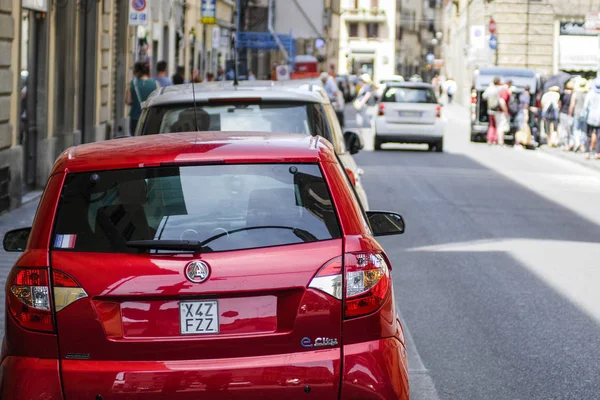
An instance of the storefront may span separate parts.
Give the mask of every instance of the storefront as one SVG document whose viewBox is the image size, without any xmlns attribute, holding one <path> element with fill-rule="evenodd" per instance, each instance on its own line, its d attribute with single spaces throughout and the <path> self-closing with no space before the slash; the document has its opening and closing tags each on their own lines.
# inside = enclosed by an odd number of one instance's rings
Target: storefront
<svg viewBox="0 0 600 400">
<path fill-rule="evenodd" d="M 597 73 L 600 60 L 600 40 L 598 35 L 586 33 L 584 23 L 566 22 L 560 22 L 560 33 L 558 37 L 558 70 L 567 72 L 573 75 L 580 75 L 589 78 L 595 77 Z"/>
</svg>

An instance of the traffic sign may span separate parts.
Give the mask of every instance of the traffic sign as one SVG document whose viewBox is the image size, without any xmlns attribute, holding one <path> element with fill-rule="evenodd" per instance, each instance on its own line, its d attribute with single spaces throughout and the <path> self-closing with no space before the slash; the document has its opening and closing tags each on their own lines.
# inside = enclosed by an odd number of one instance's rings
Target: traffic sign
<svg viewBox="0 0 600 400">
<path fill-rule="evenodd" d="M 491 50 L 496 50 L 498 45 L 497 37 L 496 36 L 492 34 L 490 37 L 489 42 L 489 46 Z"/>
<path fill-rule="evenodd" d="M 490 18 L 488 28 L 490 34 L 495 34 L 497 29 L 496 23 L 494 19 L 492 18 Z"/>
<path fill-rule="evenodd" d="M 147 25 L 148 21 L 147 0 L 129 0 L 129 25 L 134 26 Z"/>
</svg>

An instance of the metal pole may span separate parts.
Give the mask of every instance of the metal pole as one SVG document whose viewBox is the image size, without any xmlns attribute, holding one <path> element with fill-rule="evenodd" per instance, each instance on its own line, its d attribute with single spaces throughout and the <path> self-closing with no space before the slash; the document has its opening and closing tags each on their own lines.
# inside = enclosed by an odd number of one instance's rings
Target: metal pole
<svg viewBox="0 0 600 400">
<path fill-rule="evenodd" d="M 241 0 L 237 0 L 236 8 L 236 34 L 234 40 L 234 84 L 237 85 L 238 83 L 238 60 L 239 56 L 238 39 L 241 28 Z"/>
</svg>

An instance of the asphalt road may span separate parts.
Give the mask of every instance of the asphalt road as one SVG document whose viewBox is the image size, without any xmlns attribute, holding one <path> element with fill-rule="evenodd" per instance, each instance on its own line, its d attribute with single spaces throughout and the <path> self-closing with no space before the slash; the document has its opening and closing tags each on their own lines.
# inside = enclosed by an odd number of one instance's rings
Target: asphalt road
<svg viewBox="0 0 600 400">
<path fill-rule="evenodd" d="M 407 228 L 405 236 L 381 239 L 392 260 L 394 285 L 399 310 L 412 339 L 409 360 L 413 399 L 599 399 L 600 392 L 600 175 L 597 171 L 540 151 L 519 150 L 469 143 L 468 112 L 457 106 L 444 107 L 448 125 L 445 134 L 446 153 L 429 153 L 422 147 L 393 146 L 381 152 L 363 151 L 355 157 L 365 172 L 363 179 L 371 208 L 398 211 L 406 218 Z M 372 148 L 368 130 L 365 134 L 367 145 Z"/>
<path fill-rule="evenodd" d="M 537 150 L 533 152 L 468 143 L 468 113 L 457 106 L 444 107 L 447 123 L 445 153 L 429 153 L 424 146 L 385 146 L 382 152 L 372 152 L 371 132 L 363 131 L 368 147 L 355 157 L 365 172 L 363 179 L 372 209 L 394 210 L 403 214 L 407 222 L 406 235 L 381 239 L 392 261 L 396 298 L 409 341 L 409 357 L 412 399 L 523 399 L 600 399 L 600 215 L 600 172 Z M 34 202 L 11 214 L 0 216 L 0 232 L 30 223 L 36 208 Z M 0 276 L 3 280 L 15 257 L 0 251 Z M 353 118 L 350 110 L 347 117 L 350 125 Z"/>
</svg>

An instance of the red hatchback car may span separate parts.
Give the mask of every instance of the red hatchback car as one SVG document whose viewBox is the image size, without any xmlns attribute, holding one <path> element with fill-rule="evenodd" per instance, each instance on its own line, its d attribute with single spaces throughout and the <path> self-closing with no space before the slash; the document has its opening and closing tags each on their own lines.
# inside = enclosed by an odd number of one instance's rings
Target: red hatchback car
<svg viewBox="0 0 600 400">
<path fill-rule="evenodd" d="M 249 399 L 253 398 L 350 399 L 409 399 L 407 359 L 403 331 L 395 309 L 390 262 L 373 236 L 402 233 L 405 223 L 397 213 L 363 211 L 330 143 L 318 136 L 265 134 L 225 134 L 221 132 L 159 135 L 84 145 L 68 149 L 57 160 L 40 203 L 33 227 L 8 232 L 3 241 L 6 251 L 24 251 L 7 278 L 6 291 L 6 327 L 1 356 L 0 399 Z"/>
</svg>

